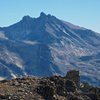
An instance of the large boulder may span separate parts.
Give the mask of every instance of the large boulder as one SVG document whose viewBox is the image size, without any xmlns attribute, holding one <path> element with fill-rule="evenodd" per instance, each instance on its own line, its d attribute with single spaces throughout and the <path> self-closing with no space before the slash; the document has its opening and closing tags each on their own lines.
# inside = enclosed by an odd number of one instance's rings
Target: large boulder
<svg viewBox="0 0 100 100">
<path fill-rule="evenodd" d="M 68 71 L 66 77 L 68 79 L 74 81 L 78 89 L 79 87 L 80 89 L 80 82 L 81 84 L 80 75 L 79 71 L 75 70 L 70 70 L 72 71 Z"/>
</svg>

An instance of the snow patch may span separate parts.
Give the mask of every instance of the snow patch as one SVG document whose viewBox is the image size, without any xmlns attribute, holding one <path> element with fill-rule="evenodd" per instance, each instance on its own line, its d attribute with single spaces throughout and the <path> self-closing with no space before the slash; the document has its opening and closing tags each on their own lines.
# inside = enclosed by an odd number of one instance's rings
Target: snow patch
<svg viewBox="0 0 100 100">
<path fill-rule="evenodd" d="M 66 31 L 67 30 L 63 29 L 61 30 L 66 34 L 70 36 Z"/>
<path fill-rule="evenodd" d="M 0 81 L 4 80 L 5 78 L 0 76 Z"/>
<path fill-rule="evenodd" d="M 54 29 L 51 28 L 49 24 L 44 25 L 46 26 L 46 32 L 50 33 L 52 35 L 57 38 L 57 35 L 56 37 Z"/>
<path fill-rule="evenodd" d="M 0 38 L 8 40 L 8 39 L 5 35 L 3 31 L 0 31 Z"/>
<path fill-rule="evenodd" d="M 21 59 L 19 55 L 13 52 L 8 51 L 5 47 L 4 49 L 0 54 L 0 59 L 5 60 L 7 62 L 5 63 L 12 64 L 13 64 L 22 69 L 24 69 L 24 63 L 22 59 Z"/>
<path fill-rule="evenodd" d="M 17 78 L 16 75 L 15 76 L 12 72 L 11 75 L 13 78 Z"/>
<path fill-rule="evenodd" d="M 30 41 L 23 40 L 24 43 L 34 45 L 38 43 L 35 41 L 36 42 Z"/>
</svg>

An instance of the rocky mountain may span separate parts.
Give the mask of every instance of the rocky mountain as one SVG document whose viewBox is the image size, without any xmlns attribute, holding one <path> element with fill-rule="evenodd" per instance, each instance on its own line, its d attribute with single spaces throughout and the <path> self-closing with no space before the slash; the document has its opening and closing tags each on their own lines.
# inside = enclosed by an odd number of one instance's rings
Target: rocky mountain
<svg viewBox="0 0 100 100">
<path fill-rule="evenodd" d="M 80 76 L 80 75 L 79 71 L 75 70 L 71 70 L 73 71 L 68 71 L 67 75 L 63 77 L 61 76 L 42 77 L 31 77 L 33 76 L 22 77 L 10 80 L 9 81 L 5 80 L 1 81 L 0 84 L 0 100 L 100 100 L 100 88 L 89 85 L 87 82 L 81 83 Z"/>
<path fill-rule="evenodd" d="M 33 18 L 29 16 L 24 16 L 21 21 L 10 26 L 6 27 L 1 27 L 0 30 L 0 78 L 1 80 L 6 79 L 16 78 L 17 77 L 29 75 L 36 76 L 42 76 L 40 77 L 55 75 L 65 75 L 67 70 L 68 71 L 72 69 L 78 69 L 81 73 L 82 77 L 82 81 L 86 80 L 95 85 L 100 86 L 100 57 L 100 34 L 97 33 L 93 31 L 82 27 L 76 26 L 68 22 L 58 19 L 54 16 L 50 15 L 51 14 L 47 15 L 46 14 L 42 12 L 38 18 Z"/>
</svg>

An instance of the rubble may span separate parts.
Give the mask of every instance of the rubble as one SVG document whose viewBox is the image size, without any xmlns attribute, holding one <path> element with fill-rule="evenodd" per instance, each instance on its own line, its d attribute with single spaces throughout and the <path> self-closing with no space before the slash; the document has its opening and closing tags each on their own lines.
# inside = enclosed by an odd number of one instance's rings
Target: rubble
<svg viewBox="0 0 100 100">
<path fill-rule="evenodd" d="M 89 85 L 89 83 L 85 82 L 83 82 L 83 84 L 80 79 L 80 75 L 79 71 L 73 70 L 71 71 L 69 71 L 65 77 L 60 76 L 42 77 L 32 77 L 30 76 L 17 78 L 15 79 L 5 81 L 7 80 L 5 80 L 0 82 L 0 100 L 100 100 L 100 88 Z M 82 84 L 82 87 L 81 85 Z"/>
</svg>

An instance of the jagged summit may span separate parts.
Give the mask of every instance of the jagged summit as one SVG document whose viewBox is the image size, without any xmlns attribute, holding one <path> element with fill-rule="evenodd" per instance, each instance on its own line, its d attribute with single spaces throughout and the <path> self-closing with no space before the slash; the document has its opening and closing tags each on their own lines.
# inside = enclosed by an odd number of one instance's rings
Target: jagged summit
<svg viewBox="0 0 100 100">
<path fill-rule="evenodd" d="M 33 18 L 28 15 L 27 15 L 23 17 L 23 20 L 27 20 L 31 18 Z"/>
<path fill-rule="evenodd" d="M 40 13 L 40 18 L 50 18 L 55 17 L 50 14 L 46 14 L 43 12 Z"/>
<path fill-rule="evenodd" d="M 43 18 L 50 17 L 54 17 L 50 15 L 52 14 L 47 14 L 43 12 L 41 12 L 39 18 Z M 24 16 L 22 19 L 22 20 L 26 20 L 35 19 L 33 18 L 28 15 Z"/>
<path fill-rule="evenodd" d="M 31 21 L 35 19 L 33 18 L 28 15 L 27 15 L 23 17 L 22 20 L 23 21 Z"/>
<path fill-rule="evenodd" d="M 43 12 L 41 12 L 40 15 L 40 17 L 48 16 Z"/>
</svg>

